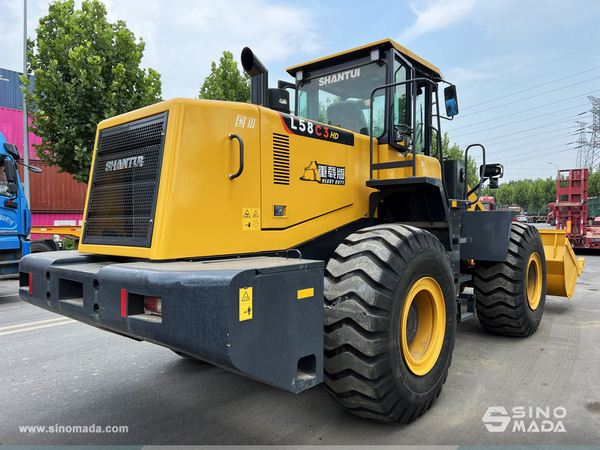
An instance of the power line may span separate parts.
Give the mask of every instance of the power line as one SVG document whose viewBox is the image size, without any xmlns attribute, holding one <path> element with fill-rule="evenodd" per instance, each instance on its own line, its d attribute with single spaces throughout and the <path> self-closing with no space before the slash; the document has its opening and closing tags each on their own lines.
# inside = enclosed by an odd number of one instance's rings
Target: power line
<svg viewBox="0 0 600 450">
<path fill-rule="evenodd" d="M 454 131 L 458 130 L 472 127 L 491 122 L 510 117 L 513 117 L 525 113 L 556 105 L 558 102 L 553 100 L 553 102 L 517 112 L 512 112 L 509 114 L 503 116 L 497 117 L 483 121 L 461 127 L 454 128 L 453 132 Z M 523 120 L 528 120 L 535 119 L 541 116 L 533 116 Z"/>
<path fill-rule="evenodd" d="M 569 54 L 560 56 L 556 58 L 549 60 L 545 61 L 541 63 L 526 67 L 522 69 L 491 79 L 489 79 L 475 85 L 467 86 L 465 90 L 471 89 L 503 78 L 509 77 L 530 69 L 542 66 L 549 63 L 557 61 L 563 61 L 568 57 L 600 47 L 600 44 L 598 44 L 593 46 L 585 48 Z"/>
<path fill-rule="evenodd" d="M 534 119 L 548 116 L 562 113 L 569 110 L 582 108 L 586 105 L 579 105 L 574 107 L 564 109 L 545 114 L 540 115 L 526 119 L 497 126 L 485 129 L 473 131 L 469 133 L 465 133 L 458 136 L 454 136 L 454 139 L 478 133 L 497 129 L 506 127 L 510 125 L 521 124 L 526 121 Z M 460 127 L 463 128 L 470 128 L 468 127 Z"/>
<path fill-rule="evenodd" d="M 500 100 L 506 98 L 536 89 L 556 83 L 562 81 L 596 70 L 600 69 L 600 67 L 594 67 L 594 68 L 582 72 L 558 79 L 541 84 L 519 91 L 515 92 L 499 97 L 493 99 L 487 100 L 481 103 L 473 105 L 469 105 L 469 109 L 473 108 Z M 573 84 L 559 89 L 562 89 L 574 86 Z M 598 78 L 594 78 L 594 80 Z"/>
<path fill-rule="evenodd" d="M 552 94 L 558 91 L 566 89 L 582 84 L 600 79 L 600 77 L 596 77 L 591 79 L 558 88 L 551 91 L 544 92 L 528 97 L 523 98 L 510 102 L 499 105 L 493 108 L 477 112 L 478 113 L 467 114 L 461 117 L 468 117 L 476 114 L 479 115 L 483 112 L 489 111 L 490 109 L 496 110 L 500 108 L 518 103 L 535 98 L 543 96 L 548 94 Z M 555 105 L 560 101 L 554 100 L 553 103 L 545 105 L 543 106 Z M 584 95 L 590 95 L 598 90 L 597 88 L 592 92 Z"/>
<path fill-rule="evenodd" d="M 547 78 L 547 77 L 559 74 L 563 72 L 570 72 L 574 69 L 583 66 L 588 65 L 595 62 L 600 61 L 600 58 L 592 60 L 586 60 L 582 64 L 576 65 L 569 65 L 561 70 L 551 72 L 538 78 L 540 79 Z M 529 83 L 531 79 L 524 78 L 524 82 L 516 83 L 511 84 L 512 87 L 520 86 Z M 494 94 L 494 93 L 506 91 L 506 87 L 490 91 L 486 91 L 486 95 Z M 464 102 L 468 102 L 473 98 L 477 98 L 481 97 L 480 95 L 476 97 L 467 97 L 461 101 Z M 461 91 L 470 89 L 468 86 L 463 89 L 461 87 Z M 479 86 L 478 84 L 474 87 Z"/>
</svg>

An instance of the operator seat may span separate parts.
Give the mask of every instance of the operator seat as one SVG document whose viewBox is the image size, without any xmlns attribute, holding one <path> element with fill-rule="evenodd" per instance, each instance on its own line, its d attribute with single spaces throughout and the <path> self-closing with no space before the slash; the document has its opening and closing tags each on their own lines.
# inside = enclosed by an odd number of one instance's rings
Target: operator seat
<svg viewBox="0 0 600 450">
<path fill-rule="evenodd" d="M 330 125 L 341 127 L 361 134 L 368 135 L 368 127 L 363 113 L 358 101 L 340 101 L 329 105 L 327 109 L 327 120 Z"/>
</svg>

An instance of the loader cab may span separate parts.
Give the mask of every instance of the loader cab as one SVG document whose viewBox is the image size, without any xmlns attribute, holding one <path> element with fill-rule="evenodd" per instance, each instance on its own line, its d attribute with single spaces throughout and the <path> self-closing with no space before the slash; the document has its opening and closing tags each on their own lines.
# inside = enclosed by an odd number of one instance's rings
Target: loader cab
<svg viewBox="0 0 600 450">
<path fill-rule="evenodd" d="M 347 129 L 356 133 L 376 138 L 379 145 L 387 144 L 401 152 L 413 151 L 417 154 L 434 155 L 432 137 L 433 100 L 438 81 L 442 79 L 439 69 L 391 40 L 384 40 L 325 58 L 289 68 L 288 73 L 296 79 L 295 114 L 300 117 Z"/>
</svg>

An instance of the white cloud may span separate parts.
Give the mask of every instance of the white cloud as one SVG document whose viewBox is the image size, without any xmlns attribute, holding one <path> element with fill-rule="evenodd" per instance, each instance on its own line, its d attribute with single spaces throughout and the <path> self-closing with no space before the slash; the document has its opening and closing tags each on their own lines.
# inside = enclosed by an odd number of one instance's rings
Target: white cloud
<svg viewBox="0 0 600 450">
<path fill-rule="evenodd" d="M 201 84 L 210 71 L 210 63 L 219 59 L 224 50 L 230 51 L 238 61 L 242 49 L 248 45 L 265 65 L 285 61 L 293 55 L 309 54 L 319 49 L 317 26 L 314 12 L 307 7 L 282 4 L 271 4 L 266 0 L 222 0 L 218 2 L 200 2 L 193 0 L 181 0 L 169 2 L 156 0 L 130 0 L 126 2 L 115 0 L 106 0 L 108 17 L 111 22 L 122 18 L 137 37 L 143 37 L 146 47 L 143 65 L 154 69 L 163 75 L 163 97 L 168 98 L 176 96 L 192 97 L 197 95 Z"/>
<path fill-rule="evenodd" d="M 445 28 L 464 19 L 473 8 L 477 0 L 438 0 L 428 2 L 425 9 L 419 10 L 415 4 L 410 5 L 417 18 L 416 22 L 403 33 L 399 39 L 400 42 L 407 43 L 424 34 L 441 29 Z"/>
<path fill-rule="evenodd" d="M 288 61 L 298 62 L 306 55 L 317 53 L 321 50 L 320 16 L 313 5 L 304 6 L 267 0 L 221 0 L 217 1 L 179 0 L 102 0 L 107 10 L 107 18 L 111 23 L 122 19 L 138 39 L 142 37 L 146 44 L 142 66 L 151 67 L 162 74 L 164 98 L 197 96 L 201 84 L 210 71 L 211 61 L 218 61 L 224 50 L 232 52 L 237 61 L 244 46 L 250 47 L 267 67 L 279 66 Z M 22 67 L 23 0 L 0 0 L 0 29 L 3 35 L 0 41 L 0 67 L 20 71 Z M 28 35 L 33 37 L 40 17 L 47 14 L 50 0 L 28 0 Z M 75 0 L 75 8 L 80 9 L 82 0 Z"/>
</svg>

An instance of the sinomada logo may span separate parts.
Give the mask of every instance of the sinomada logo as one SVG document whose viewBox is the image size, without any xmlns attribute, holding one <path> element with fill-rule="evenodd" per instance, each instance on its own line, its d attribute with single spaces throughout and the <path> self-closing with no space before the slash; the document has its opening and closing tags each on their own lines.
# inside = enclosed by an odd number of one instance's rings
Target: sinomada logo
<svg viewBox="0 0 600 450">
<path fill-rule="evenodd" d="M 515 432 L 566 432 L 562 419 L 566 418 L 566 409 L 563 407 L 550 408 L 517 406 L 512 408 L 510 415 L 503 406 L 494 406 L 488 408 L 482 419 L 489 432 L 505 432 L 508 428 Z"/>
</svg>

